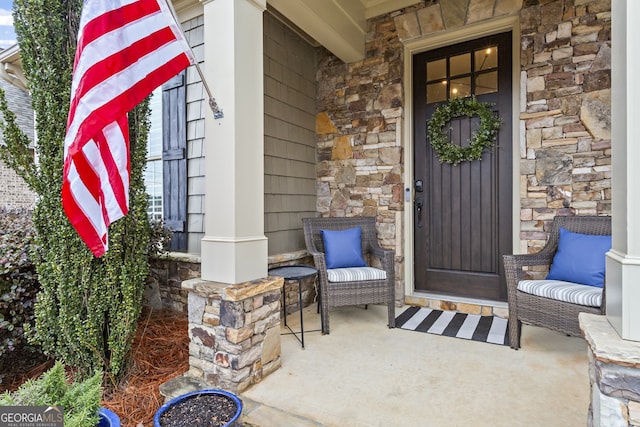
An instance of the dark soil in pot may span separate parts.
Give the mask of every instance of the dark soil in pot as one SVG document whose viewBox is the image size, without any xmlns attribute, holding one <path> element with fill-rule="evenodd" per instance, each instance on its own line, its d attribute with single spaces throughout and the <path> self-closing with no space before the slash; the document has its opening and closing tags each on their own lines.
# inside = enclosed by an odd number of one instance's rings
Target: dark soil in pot
<svg viewBox="0 0 640 427">
<path fill-rule="evenodd" d="M 172 406 L 163 413 L 160 418 L 160 423 L 162 427 L 191 427 L 195 426 L 204 427 L 220 427 L 226 425 L 234 416 L 237 410 L 236 404 L 231 398 L 221 395 L 202 394 L 191 397 Z"/>
</svg>

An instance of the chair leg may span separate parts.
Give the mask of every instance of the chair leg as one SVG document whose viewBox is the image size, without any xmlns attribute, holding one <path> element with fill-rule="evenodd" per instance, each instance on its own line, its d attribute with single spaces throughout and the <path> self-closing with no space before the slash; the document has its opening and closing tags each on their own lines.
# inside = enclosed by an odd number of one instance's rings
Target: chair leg
<svg viewBox="0 0 640 427">
<path fill-rule="evenodd" d="M 509 319 L 509 333 L 510 347 L 515 350 L 519 350 L 520 346 L 521 328 L 522 324 L 520 320 L 518 320 L 514 315 L 514 319 Z"/>
<path fill-rule="evenodd" d="M 392 300 L 392 302 L 388 303 L 388 327 L 391 328 L 395 328 L 395 304 Z"/>
<path fill-rule="evenodd" d="M 321 326 L 322 334 L 329 334 L 330 330 L 329 325 L 329 309 L 327 301 L 321 300 L 320 312 L 321 316 Z"/>
</svg>

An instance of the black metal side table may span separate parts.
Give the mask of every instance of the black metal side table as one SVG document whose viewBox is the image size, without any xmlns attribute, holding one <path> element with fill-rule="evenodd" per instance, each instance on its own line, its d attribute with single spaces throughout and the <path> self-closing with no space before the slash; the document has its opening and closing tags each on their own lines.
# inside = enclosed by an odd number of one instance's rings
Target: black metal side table
<svg viewBox="0 0 640 427">
<path fill-rule="evenodd" d="M 302 293 L 302 280 L 307 278 L 316 276 L 318 272 L 316 268 L 305 266 L 285 266 L 269 269 L 268 273 L 271 276 L 284 277 L 283 293 L 284 315 L 284 324 L 301 344 L 304 350 L 303 304 Z M 287 316 L 286 285 L 288 282 L 297 282 L 298 287 L 299 299 L 300 325 L 300 338 L 291 328 L 287 323 Z"/>
</svg>

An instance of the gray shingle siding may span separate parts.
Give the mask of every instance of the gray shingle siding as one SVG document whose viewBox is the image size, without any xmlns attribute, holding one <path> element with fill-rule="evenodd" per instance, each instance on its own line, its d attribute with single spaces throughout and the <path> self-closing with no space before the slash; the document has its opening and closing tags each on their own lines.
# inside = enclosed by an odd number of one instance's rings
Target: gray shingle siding
<svg viewBox="0 0 640 427">
<path fill-rule="evenodd" d="M 264 101 L 265 117 L 265 171 L 265 234 L 269 240 L 269 255 L 273 255 L 297 251 L 305 248 L 302 227 L 302 218 L 316 216 L 316 157 L 315 134 L 316 94 L 316 60 L 315 49 L 272 15 L 264 13 L 264 81 L 265 97 Z"/>
<path fill-rule="evenodd" d="M 204 130 L 204 109 L 207 105 L 205 99 L 205 92 L 199 74 L 193 66 L 187 70 L 186 84 L 187 122 L 187 229 L 187 251 L 191 253 L 201 253 L 201 240 L 204 236 L 204 199 L 205 193 Z M 191 46 L 197 59 L 202 64 L 204 41 L 204 18 L 200 16 L 182 24 L 185 35 Z"/>
</svg>

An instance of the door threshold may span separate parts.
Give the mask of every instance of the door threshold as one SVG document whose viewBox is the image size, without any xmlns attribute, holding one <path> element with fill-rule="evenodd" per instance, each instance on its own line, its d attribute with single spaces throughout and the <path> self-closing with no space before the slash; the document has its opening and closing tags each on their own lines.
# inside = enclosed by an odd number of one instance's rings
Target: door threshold
<svg viewBox="0 0 640 427">
<path fill-rule="evenodd" d="M 508 306 L 507 302 L 456 296 L 447 295 L 429 292 L 414 291 L 411 295 L 405 295 L 405 304 L 442 310 L 458 311 L 464 313 L 470 314 L 493 315 L 504 318 L 508 318 Z"/>
</svg>

